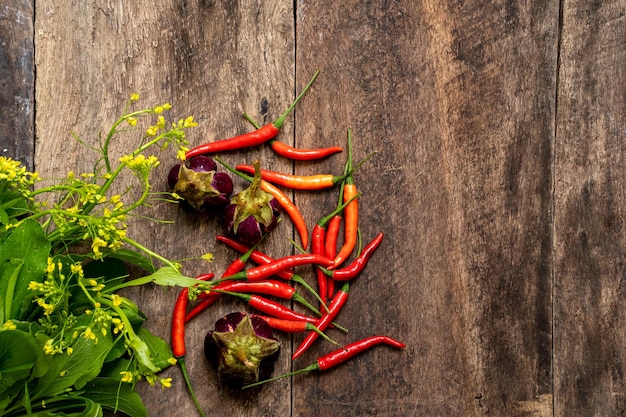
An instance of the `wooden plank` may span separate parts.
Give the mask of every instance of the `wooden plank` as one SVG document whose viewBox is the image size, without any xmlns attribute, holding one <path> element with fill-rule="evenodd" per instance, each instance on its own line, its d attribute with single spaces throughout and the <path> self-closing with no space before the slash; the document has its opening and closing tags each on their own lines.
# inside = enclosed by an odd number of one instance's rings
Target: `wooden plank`
<svg viewBox="0 0 626 417">
<path fill-rule="evenodd" d="M 243 110 L 260 119 L 260 108 L 265 106 L 268 120 L 277 117 L 294 97 L 294 40 L 291 2 L 184 2 L 169 0 L 157 2 L 37 2 L 36 32 L 38 77 L 36 95 L 38 109 L 36 166 L 44 177 L 60 175 L 60 169 L 87 173 L 97 157 L 71 139 L 71 130 L 92 146 L 98 146 L 98 133 L 108 129 L 120 113 L 131 93 L 141 93 L 140 106 L 151 106 L 168 102 L 174 106 L 168 121 L 193 115 L 201 124 L 187 136 L 192 145 L 236 135 L 250 130 L 250 125 L 240 116 Z M 156 202 L 147 215 L 176 221 L 176 226 L 155 224 L 137 219 L 131 224 L 132 237 L 171 259 L 183 259 L 213 252 L 216 261 L 209 266 L 204 262 L 190 263 L 185 273 L 189 275 L 212 270 L 219 274 L 235 256 L 233 252 L 215 243 L 214 236 L 221 227 L 217 216 L 190 216 L 172 205 Z M 218 387 L 214 372 L 209 372 L 202 350 L 204 336 L 217 318 L 233 309 L 245 309 L 244 304 L 222 303 L 188 327 L 189 352 L 186 362 L 202 403 L 212 415 L 247 415 L 250 408 L 262 415 L 289 415 L 290 398 L 277 391 L 266 392 L 263 397 L 239 401 L 228 391 Z M 178 369 L 172 368 L 165 374 L 175 379 L 170 391 L 141 385 L 141 391 L 150 415 L 195 415 L 196 411 L 187 393 Z M 169 323 L 176 292 L 147 288 L 130 294 L 141 302 L 141 307 L 149 318 L 147 328 L 169 340 Z M 134 149 L 143 135 L 138 132 L 122 136 L 111 144 L 112 160 Z M 242 158 L 257 155 L 281 170 L 284 166 L 265 147 L 250 154 L 241 152 L 222 156 L 231 164 L 245 162 Z M 155 191 L 165 190 L 165 177 L 174 161 L 174 153 L 166 152 L 154 177 Z M 291 250 L 288 240 L 277 238 L 264 242 L 264 249 L 276 256 Z M 285 359 L 277 364 L 277 372 L 287 372 L 290 363 Z M 293 121 L 288 120 L 283 127 L 286 135 L 293 129 Z M 289 222 L 283 222 L 281 232 L 291 235 Z M 121 188 L 132 184 L 133 178 L 129 177 Z M 246 184 L 236 181 L 237 192 Z"/>
<path fill-rule="evenodd" d="M 33 170 L 34 146 L 34 69 L 33 56 L 34 52 L 33 35 L 33 2 L 29 0 L 18 0 L 0 6 L 0 155 L 9 157 L 19 160 L 29 169 Z"/>
<path fill-rule="evenodd" d="M 626 138 L 626 76 L 624 72 L 626 28 L 626 1 L 605 2 L 566 1 L 563 11 L 563 26 L 557 119 L 555 186 L 555 359 L 555 416 L 583 415 L 588 416 L 620 416 L 626 413 L 626 382 L 624 375 L 626 333 L 624 329 L 626 307 L 624 293 L 624 262 L 626 251 L 624 201 L 625 168 L 624 145 Z"/>
<path fill-rule="evenodd" d="M 475 416 L 480 415 L 551 415 L 551 276 L 551 219 L 552 197 L 551 185 L 558 21 L 558 4 L 535 1 L 522 3 L 500 2 L 425 2 L 297 2 L 298 80 L 304 80 L 318 67 L 322 75 L 297 116 L 296 143 L 307 148 L 344 139 L 348 128 L 353 128 L 356 160 L 376 150 L 376 156 L 355 174 L 362 193 L 361 230 L 365 242 L 380 230 L 386 232 L 385 241 L 364 275 L 353 285 L 349 302 L 339 320 L 351 330 L 347 336 L 337 336 L 342 343 L 380 332 L 403 339 L 409 346 L 402 352 L 379 348 L 326 375 L 294 378 L 294 416 L 334 415 L 351 416 L 409 415 Z M 310 195 L 300 199 L 304 211 L 316 217 L 328 211 L 335 199 Z M 340 173 L 342 156 L 323 164 L 296 164 L 296 171 L 306 173 L 329 170 Z M 328 347 L 316 347 L 299 362 L 304 366 Z"/>
</svg>

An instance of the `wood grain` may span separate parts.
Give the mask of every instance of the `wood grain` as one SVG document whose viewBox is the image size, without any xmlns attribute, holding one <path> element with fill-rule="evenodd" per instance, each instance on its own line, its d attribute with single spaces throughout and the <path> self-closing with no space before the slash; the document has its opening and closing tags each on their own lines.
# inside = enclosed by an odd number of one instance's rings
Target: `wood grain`
<svg viewBox="0 0 626 417">
<path fill-rule="evenodd" d="M 625 259 L 624 218 L 625 173 L 624 142 L 626 138 L 626 85 L 624 40 L 626 36 L 626 1 L 596 2 L 573 1 L 564 9 L 558 108 L 555 172 L 555 294 L 554 301 L 555 319 L 554 352 L 555 416 L 568 416 L 576 409 L 578 415 L 595 416 L 617 416 L 626 414 L 626 386 L 623 369 L 625 359 L 624 346 L 626 342 L 625 323 L 624 263 Z"/>
<path fill-rule="evenodd" d="M 33 56 L 34 52 L 33 31 L 34 18 L 32 2 L 28 0 L 17 0 L 0 6 L 0 155 L 18 159 L 31 171 L 34 167 L 34 67 Z"/>
<path fill-rule="evenodd" d="M 626 414 L 624 306 L 624 141 L 626 137 L 625 21 L 626 0 L 549 2 L 418 1 L 218 2 L 208 0 L 117 2 L 97 0 L 80 4 L 20 1 L 4 6 L 0 15 L 0 110 L 0 145 L 10 154 L 32 164 L 33 132 L 37 137 L 34 164 L 43 177 L 88 170 L 97 158 L 72 139 L 71 131 L 93 146 L 118 115 L 131 93 L 140 92 L 143 106 L 172 102 L 172 120 L 192 114 L 201 124 L 188 135 L 192 145 L 249 131 L 243 111 L 265 124 L 278 116 L 318 68 L 321 75 L 284 127 L 280 140 L 306 148 L 345 143 L 350 128 L 356 161 L 374 154 L 353 176 L 360 190 L 361 237 L 366 242 L 382 230 L 386 237 L 366 270 L 352 285 L 348 303 L 338 319 L 351 332 L 330 334 L 343 344 L 377 333 L 399 338 L 409 346 L 403 351 L 379 347 L 330 372 L 287 378 L 255 392 L 235 393 L 219 387 L 200 350 L 204 335 L 218 316 L 245 306 L 223 301 L 188 327 L 190 353 L 187 363 L 202 403 L 212 416 L 411 416 L 616 416 Z M 188 275 L 210 270 L 220 272 L 235 255 L 213 240 L 219 219 L 191 216 L 170 205 L 158 203 L 146 213 L 175 221 L 175 227 L 137 219 L 130 230 L 159 253 L 174 259 L 214 252 L 215 263 L 190 262 Z M 271 169 L 301 173 L 342 172 L 347 152 L 320 161 L 292 163 L 261 147 L 222 156 L 230 163 L 250 162 L 257 155 Z M 168 392 L 142 385 L 141 392 L 151 414 L 196 415 L 176 368 L 170 370 L 175 384 Z M 150 318 L 147 327 L 167 339 L 174 292 L 146 287 L 131 294 Z M 310 227 L 336 205 L 337 191 L 292 193 Z M 332 348 L 322 342 L 291 364 L 290 353 L 302 336 L 285 337 L 276 374 L 305 366 Z M 263 245 L 274 257 L 294 251 L 284 236 L 297 237 L 288 219 Z M 127 133 L 112 145 L 115 158 L 125 153 L 138 137 Z M 154 181 L 161 189 L 173 155 L 165 153 Z M 33 97 L 32 40 L 37 74 Z M 313 280 L 312 270 L 302 270 L 303 277 Z"/>
<path fill-rule="evenodd" d="M 320 82 L 298 117 L 296 143 L 310 146 L 325 137 L 342 138 L 347 128 L 353 128 L 356 160 L 375 150 L 377 154 L 355 174 L 362 191 L 362 233 L 365 240 L 382 230 L 386 239 L 371 269 L 355 284 L 349 307 L 341 318 L 351 330 L 349 341 L 374 332 L 398 335 L 410 344 L 406 352 L 378 351 L 323 377 L 295 380 L 294 409 L 297 416 L 326 415 L 525 415 L 525 410 L 551 394 L 551 180 L 557 44 L 558 8 L 538 1 L 515 6 L 508 2 L 483 3 L 428 2 L 324 4 L 309 2 L 298 3 L 298 66 L 300 79 L 317 66 L 323 66 Z M 304 202 L 319 213 L 329 206 L 314 196 Z M 344 9 L 360 11 L 356 14 L 341 13 Z"/>
</svg>

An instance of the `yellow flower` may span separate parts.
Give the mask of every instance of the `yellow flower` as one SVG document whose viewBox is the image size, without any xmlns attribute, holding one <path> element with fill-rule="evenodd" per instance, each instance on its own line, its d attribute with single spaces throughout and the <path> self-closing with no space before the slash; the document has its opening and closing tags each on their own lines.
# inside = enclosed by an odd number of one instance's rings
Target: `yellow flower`
<svg viewBox="0 0 626 417">
<path fill-rule="evenodd" d="M 214 258 L 213 254 L 209 253 L 208 253 L 201 255 L 201 259 L 202 259 L 209 262 L 213 262 Z"/>
<path fill-rule="evenodd" d="M 85 339 L 96 340 L 96 335 L 95 335 L 90 327 L 87 327 L 85 331 L 83 332 L 83 336 Z"/>
<path fill-rule="evenodd" d="M 177 359 L 172 357 L 168 359 L 168 363 L 173 366 L 177 364 Z"/>
<path fill-rule="evenodd" d="M 0 331 L 11 330 L 16 330 L 17 328 L 15 324 L 10 320 L 3 324 L 1 329 L 0 330 Z"/>
<path fill-rule="evenodd" d="M 198 126 L 198 123 L 193 120 L 194 119 L 193 116 L 189 116 L 184 120 L 183 125 L 184 128 L 189 128 L 193 127 Z"/>
<path fill-rule="evenodd" d="M 139 100 L 140 96 L 138 93 L 132 93 L 130 97 L 130 101 L 135 101 Z"/>
<path fill-rule="evenodd" d="M 128 117 L 126 120 L 128 124 L 132 126 L 136 126 L 138 119 L 134 117 Z"/>
<path fill-rule="evenodd" d="M 122 303 L 122 299 L 119 295 L 115 294 L 114 294 L 110 297 L 112 297 L 112 304 L 117 307 L 118 305 L 119 307 Z"/>
<path fill-rule="evenodd" d="M 159 381 L 163 389 L 164 388 L 170 388 L 171 386 L 172 378 L 160 378 Z"/>
<path fill-rule="evenodd" d="M 182 161 L 186 160 L 186 153 L 188 152 L 188 148 L 187 148 L 183 146 L 177 151 L 176 158 Z"/>
<path fill-rule="evenodd" d="M 123 371 L 119 373 L 123 376 L 122 377 L 121 381 L 124 382 L 128 383 L 132 383 L 134 378 L 132 373 L 128 371 Z"/>
</svg>

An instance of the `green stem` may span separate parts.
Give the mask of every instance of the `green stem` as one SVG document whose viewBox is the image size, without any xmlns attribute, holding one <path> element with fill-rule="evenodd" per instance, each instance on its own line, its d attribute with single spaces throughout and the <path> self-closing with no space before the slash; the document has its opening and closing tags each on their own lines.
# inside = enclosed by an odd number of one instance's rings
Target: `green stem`
<svg viewBox="0 0 626 417">
<path fill-rule="evenodd" d="M 180 368 L 188 390 L 196 407 L 198 411 L 202 417 L 206 417 L 206 416 L 203 410 L 193 389 L 191 381 L 188 374 L 184 360 L 184 357 L 181 357 L 176 360 Z"/>
</svg>

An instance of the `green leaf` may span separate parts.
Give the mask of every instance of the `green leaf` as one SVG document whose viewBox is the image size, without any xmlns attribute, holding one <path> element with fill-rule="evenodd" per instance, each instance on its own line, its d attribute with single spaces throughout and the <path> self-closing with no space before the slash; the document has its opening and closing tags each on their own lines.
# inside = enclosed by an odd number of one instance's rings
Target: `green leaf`
<svg viewBox="0 0 626 417">
<path fill-rule="evenodd" d="M 0 292 L 3 296 L 4 313 L 3 322 L 13 319 L 24 319 L 31 310 L 32 293 L 28 288 L 31 281 L 42 282 L 48 256 L 50 252 L 50 244 L 40 224 L 34 220 L 27 219 L 19 224 L 12 232 L 0 245 L 0 265 L 3 269 L 2 278 L 0 282 Z M 15 272 L 16 268 L 20 268 L 16 275 L 12 276 Z M 6 270 L 11 269 L 10 276 Z"/>
<path fill-rule="evenodd" d="M 173 353 L 168 343 L 161 338 L 152 334 L 149 330 L 142 326 L 139 335 L 147 345 L 151 353 L 151 357 L 154 364 L 160 371 L 170 366 L 169 360 L 173 358 Z"/>
<path fill-rule="evenodd" d="M 106 254 L 107 258 L 114 258 L 131 264 L 137 266 L 141 268 L 149 273 L 153 273 L 157 270 L 151 260 L 140 253 L 136 251 L 127 249 L 120 249 L 107 255 Z"/>
<path fill-rule="evenodd" d="M 119 379 L 98 377 L 90 382 L 85 386 L 83 395 L 97 403 L 101 404 L 104 408 L 114 411 L 118 411 L 133 417 L 147 417 L 147 410 L 137 391 L 133 389 L 133 386 L 127 383 L 122 383 Z"/>
<path fill-rule="evenodd" d="M 33 367 L 39 351 L 38 347 L 33 336 L 25 332 L 18 330 L 6 330 L 0 332 L 0 394 L 4 393 L 6 390 L 19 381 L 26 380 L 29 376 Z"/>
<path fill-rule="evenodd" d="M 64 354 L 46 355 L 48 369 L 39 379 L 36 387 L 31 390 L 31 395 L 35 398 L 40 398 L 57 395 L 67 388 L 74 387 L 79 390 L 88 382 L 97 376 L 109 351 L 113 345 L 110 333 L 104 336 L 96 331 L 97 341 L 80 336 L 76 340 L 72 346 L 73 350 L 72 354 Z M 45 343 L 46 338 L 41 338 L 40 344 Z"/>
<path fill-rule="evenodd" d="M 52 401 L 46 401 L 45 407 L 40 407 L 27 415 L 30 417 L 103 417 L 102 405 L 88 398 L 77 396 L 69 396 L 71 397 L 60 399 L 55 399 Z"/>
</svg>

